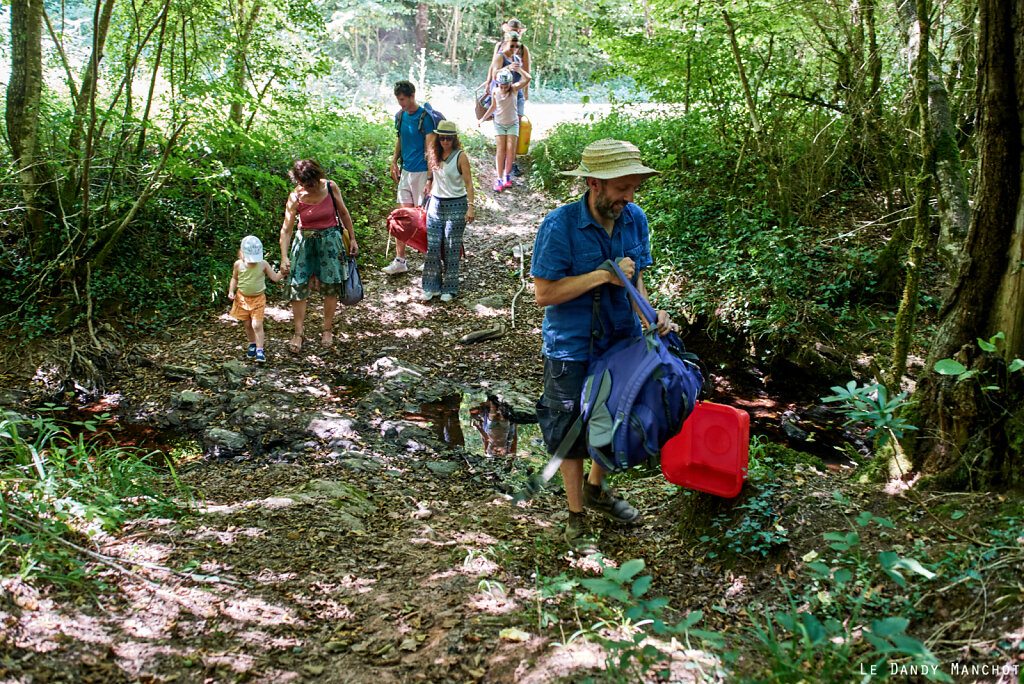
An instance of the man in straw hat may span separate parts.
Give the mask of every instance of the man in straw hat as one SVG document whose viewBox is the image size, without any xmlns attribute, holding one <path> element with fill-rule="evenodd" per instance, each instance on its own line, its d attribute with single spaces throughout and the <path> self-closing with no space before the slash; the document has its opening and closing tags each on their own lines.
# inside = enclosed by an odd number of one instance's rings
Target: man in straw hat
<svg viewBox="0 0 1024 684">
<path fill-rule="evenodd" d="M 597 357 L 621 338 L 642 334 L 641 325 L 616 274 L 598 268 L 606 259 L 617 259 L 624 274 L 634 280 L 639 291 L 647 296 L 641 272 L 652 264 L 647 217 L 632 201 L 637 188 L 646 178 L 659 173 L 641 164 L 639 149 L 629 142 L 607 139 L 592 143 L 584 149 L 580 167 L 562 174 L 584 178 L 588 189 L 581 199 L 548 213 L 538 231 L 533 252 L 531 273 L 534 278 L 537 304 L 546 308 L 543 325 L 544 391 L 537 403 L 537 416 L 549 453 L 554 454 L 567 431 L 580 415 L 580 396 L 591 356 Z M 583 459 L 588 455 L 582 437 L 577 440 L 560 466 L 570 508 L 564 536 L 571 546 L 586 547 L 590 534 L 583 508 L 588 508 L 618 523 L 632 523 L 640 513 L 613 490 L 604 486 L 605 472 L 594 462 L 584 483 Z M 657 328 L 661 336 L 677 328 L 665 311 L 658 311 Z M 596 288 L 600 288 L 599 320 L 592 320 Z"/>
</svg>

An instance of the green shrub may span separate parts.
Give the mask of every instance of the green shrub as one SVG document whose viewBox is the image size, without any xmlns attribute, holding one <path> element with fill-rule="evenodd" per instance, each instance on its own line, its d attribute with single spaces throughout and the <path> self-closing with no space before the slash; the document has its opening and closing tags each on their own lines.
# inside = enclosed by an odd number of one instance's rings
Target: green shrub
<svg viewBox="0 0 1024 684">
<path fill-rule="evenodd" d="M 94 558 L 82 552 L 83 541 L 99 530 L 114 531 L 131 517 L 151 515 L 164 517 L 180 515 L 187 511 L 191 496 L 188 490 L 176 480 L 173 469 L 166 473 L 152 463 L 152 458 L 136 449 L 107 447 L 99 443 L 92 434 L 97 425 L 90 421 L 71 423 L 60 421 L 55 416 L 29 420 L 3 418 L 0 422 L 0 575 L 76 584 L 87 579 L 89 564 Z M 169 476 L 173 480 L 178 500 L 165 494 L 160 483 Z M 51 407 L 54 416 L 60 411 L 60 407 Z"/>
<path fill-rule="evenodd" d="M 774 170 L 750 157 L 737 167 L 736 153 L 722 140 L 707 116 L 672 113 L 639 117 L 615 114 L 591 123 L 560 124 L 535 152 L 534 171 L 539 185 L 567 199 L 583 187 L 558 172 L 577 166 L 582 149 L 593 140 L 609 137 L 627 140 L 637 145 L 644 161 L 661 173 L 641 186 L 637 201 L 649 217 L 654 264 L 646 280 L 655 303 L 678 317 L 686 312 L 708 322 L 712 330 L 722 327 L 755 343 L 763 358 L 793 347 L 808 336 L 828 336 L 853 317 L 849 309 L 864 298 L 862 277 L 870 253 L 853 250 L 845 242 L 824 240 L 827 231 L 798 222 L 776 196 Z"/>
</svg>

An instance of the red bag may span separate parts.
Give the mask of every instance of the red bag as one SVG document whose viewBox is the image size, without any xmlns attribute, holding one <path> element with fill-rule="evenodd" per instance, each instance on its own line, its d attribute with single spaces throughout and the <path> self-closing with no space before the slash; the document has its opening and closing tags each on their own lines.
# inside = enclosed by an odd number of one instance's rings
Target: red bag
<svg viewBox="0 0 1024 684">
<path fill-rule="evenodd" d="M 387 219 L 387 226 L 389 233 L 402 242 L 422 253 L 427 253 L 426 209 L 422 207 L 399 207 L 392 211 Z"/>
<path fill-rule="evenodd" d="M 425 207 L 399 207 L 392 211 L 387 220 L 387 227 L 390 234 L 400 241 L 404 242 L 410 247 L 424 254 L 428 251 L 427 230 L 427 212 Z M 465 249 L 464 244 L 460 251 L 460 257 L 465 256 Z"/>
</svg>

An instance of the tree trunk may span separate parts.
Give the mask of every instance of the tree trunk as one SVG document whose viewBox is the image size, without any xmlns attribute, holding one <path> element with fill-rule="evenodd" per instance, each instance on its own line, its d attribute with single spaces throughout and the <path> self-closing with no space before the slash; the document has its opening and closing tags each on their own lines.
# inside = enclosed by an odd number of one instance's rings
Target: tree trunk
<svg viewBox="0 0 1024 684">
<path fill-rule="evenodd" d="M 726 10 L 722 7 L 721 12 L 725 22 L 732 52 L 738 71 L 743 89 L 745 99 L 751 120 L 755 140 L 760 140 L 761 125 L 759 119 L 750 86 L 749 81 L 739 50 L 738 42 L 736 38 L 735 28 Z"/>
<path fill-rule="evenodd" d="M 427 36 L 429 28 L 429 20 L 428 5 L 424 2 L 417 3 L 417 9 L 415 23 L 415 44 L 417 55 L 426 49 L 427 45 Z"/>
<path fill-rule="evenodd" d="M 140 158 L 145 148 L 146 130 L 154 96 L 157 77 L 161 63 L 168 17 L 170 0 L 166 0 L 163 9 L 160 21 L 160 32 L 153 64 L 153 68 L 144 109 L 140 124 L 140 130 L 135 152 L 136 159 Z"/>
<path fill-rule="evenodd" d="M 241 127 L 243 116 L 243 95 L 247 90 L 246 80 L 248 47 L 254 27 L 262 8 L 261 0 L 254 2 L 251 9 L 247 9 L 245 0 L 237 0 L 237 5 L 234 12 L 235 34 L 235 42 L 230 70 L 232 87 L 234 91 L 229 113 L 229 121 L 235 125 Z"/>
<path fill-rule="evenodd" d="M 83 156 L 82 143 L 88 132 L 92 130 L 95 122 L 91 117 L 87 127 L 86 115 L 94 109 L 99 73 L 99 64 L 102 59 L 114 5 L 114 0 L 97 0 L 94 18 L 92 51 L 75 105 L 75 109 L 68 146 L 68 153 L 70 161 L 66 174 L 67 179 L 61 192 L 63 206 L 66 210 L 75 204 L 85 189 L 80 166 Z"/>
<path fill-rule="evenodd" d="M 901 390 L 916 317 L 920 275 L 925 252 L 929 239 L 929 206 L 934 168 L 933 161 L 934 155 L 932 134 L 928 115 L 929 103 L 929 91 L 928 74 L 930 23 L 927 0 L 916 0 L 919 20 L 919 47 L 918 58 L 915 64 L 915 87 L 920 116 L 921 168 L 916 188 L 914 237 L 906 262 L 906 277 L 903 296 L 896 318 L 893 362 L 887 381 L 890 396 L 896 396 Z"/>
<path fill-rule="evenodd" d="M 939 248 L 944 261 L 955 279 L 965 257 L 963 243 L 967 237 L 971 217 L 966 184 L 950 110 L 948 94 L 942 80 L 941 70 L 934 58 L 929 59 L 929 110 L 935 149 L 936 191 L 938 202 L 940 231 Z M 920 36 L 914 0 L 895 0 L 901 24 L 908 37 L 909 62 L 914 64 L 920 51 Z"/>
<path fill-rule="evenodd" d="M 1024 237 L 1024 163 L 1022 159 L 1024 96 L 1024 3 L 1001 0 L 979 0 L 978 81 L 977 87 L 979 168 L 978 185 L 971 224 L 964 251 L 965 262 L 942 309 L 926 368 L 931 369 L 936 361 L 951 357 L 980 373 L 972 377 L 940 376 L 927 370 L 915 395 L 918 405 L 914 419 L 920 429 L 914 437 L 912 458 L 914 467 L 951 487 L 1014 487 L 1024 482 L 1024 397 L 1022 373 L 1005 374 L 1005 362 L 977 349 L 975 338 L 987 339 L 1001 331 L 1007 334 L 1006 358 L 1024 356 L 1024 342 L 1021 338 L 1020 248 Z M 1005 386 L 998 390 L 980 389 L 997 382 Z"/>
<path fill-rule="evenodd" d="M 9 144 L 15 166 L 18 170 L 21 193 L 26 209 L 26 219 L 34 242 L 44 233 L 43 216 L 40 204 L 38 160 L 39 126 L 42 81 L 42 55 L 41 46 L 43 15 L 43 0 L 13 0 L 11 14 L 11 73 L 6 95 L 7 100 L 5 115 Z"/>
</svg>

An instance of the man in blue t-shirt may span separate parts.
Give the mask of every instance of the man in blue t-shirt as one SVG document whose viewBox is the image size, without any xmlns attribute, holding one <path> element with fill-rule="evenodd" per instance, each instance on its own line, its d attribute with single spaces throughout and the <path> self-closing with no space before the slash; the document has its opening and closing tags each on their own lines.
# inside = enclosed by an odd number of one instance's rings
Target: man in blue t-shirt
<svg viewBox="0 0 1024 684">
<path fill-rule="evenodd" d="M 418 105 L 415 99 L 415 87 L 410 81 L 400 81 L 395 84 L 394 93 L 401 109 L 396 116 L 397 138 L 390 169 L 391 178 L 398 183 L 397 202 L 399 207 L 416 207 L 430 190 L 433 170 L 436 166 L 434 121 L 422 106 Z M 382 270 L 390 275 L 406 272 L 408 268 L 405 257 L 406 244 L 398 240 L 395 260 Z"/>
<path fill-rule="evenodd" d="M 549 453 L 554 454 L 580 413 L 580 397 L 591 355 L 596 357 L 620 339 L 641 334 L 641 325 L 616 274 L 598 268 L 608 259 L 618 260 L 623 273 L 636 283 L 638 290 L 647 298 L 642 271 L 652 264 L 647 217 L 632 201 L 636 189 L 646 178 L 659 173 L 641 164 L 639 149 L 629 142 L 605 139 L 586 146 L 579 168 L 562 174 L 586 178 L 587 191 L 580 200 L 553 210 L 545 218 L 538 231 L 534 247 L 531 270 L 538 305 L 546 307 L 543 325 L 544 391 L 537 403 L 537 416 Z M 589 546 L 589 530 L 583 510 L 585 506 L 621 524 L 637 520 L 639 512 L 611 489 L 604 488 L 605 471 L 593 462 L 584 485 L 583 460 L 588 454 L 582 435 L 573 445 L 560 467 L 570 509 L 564 535 L 571 546 L 582 548 Z M 656 323 L 660 336 L 678 329 L 665 311 L 659 311 Z M 598 320 L 593 320 L 594 288 L 601 288 Z"/>
</svg>

